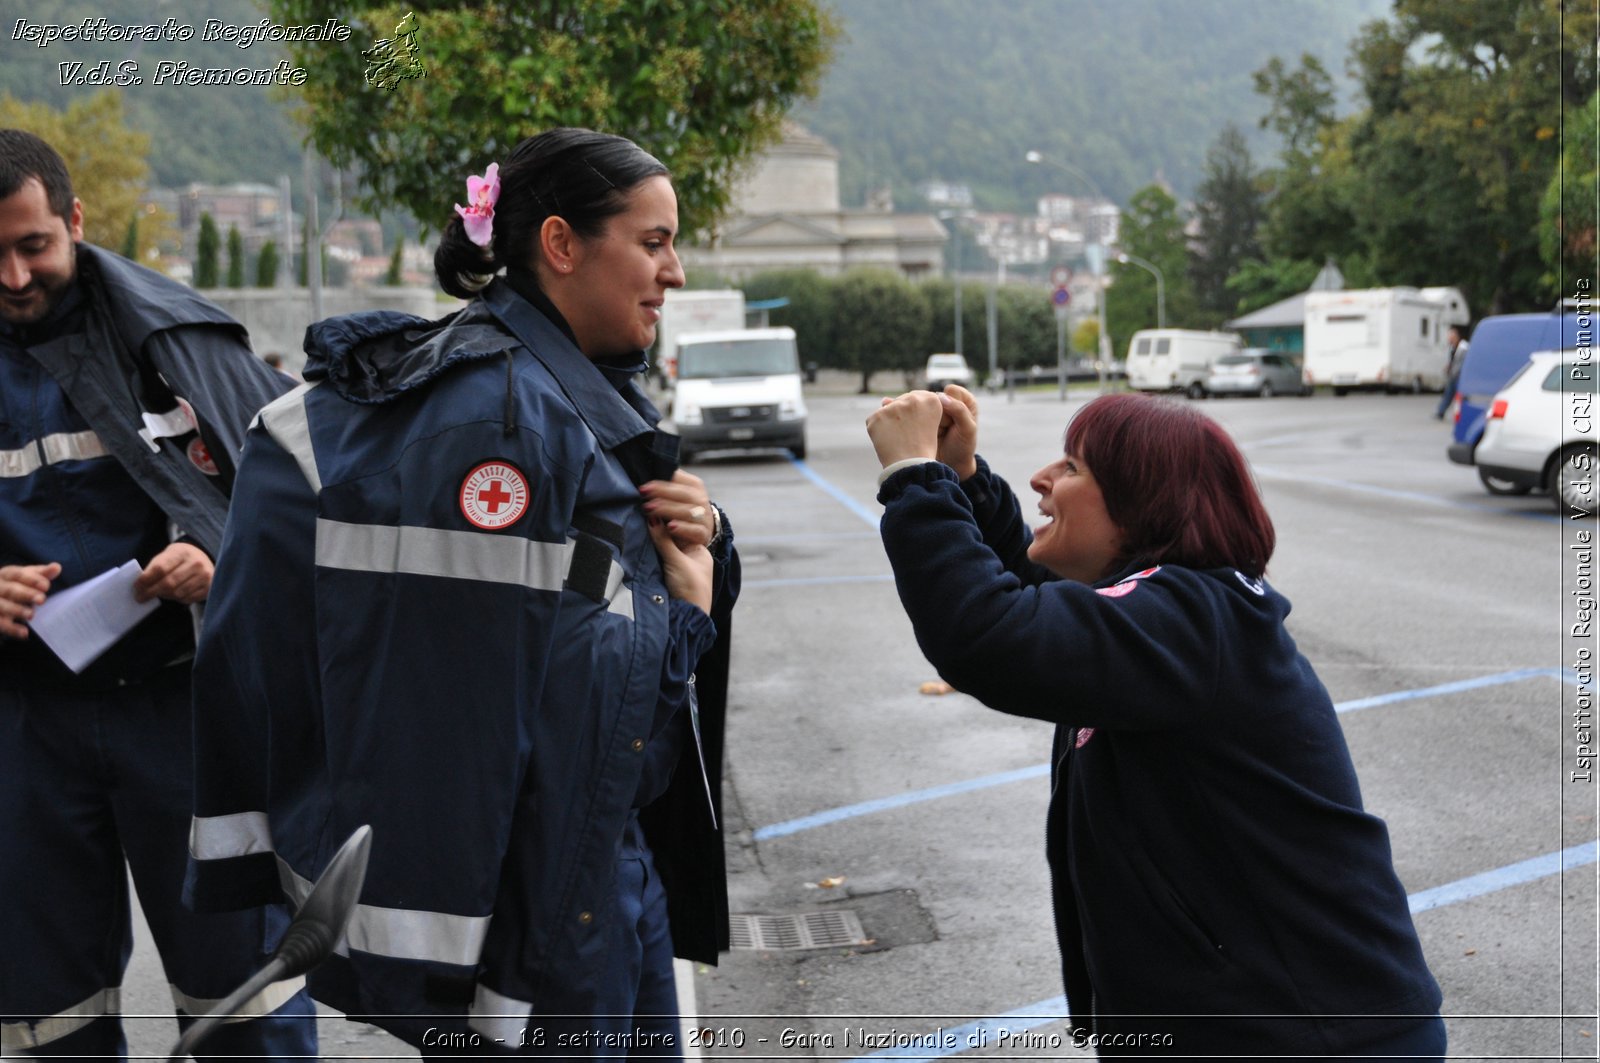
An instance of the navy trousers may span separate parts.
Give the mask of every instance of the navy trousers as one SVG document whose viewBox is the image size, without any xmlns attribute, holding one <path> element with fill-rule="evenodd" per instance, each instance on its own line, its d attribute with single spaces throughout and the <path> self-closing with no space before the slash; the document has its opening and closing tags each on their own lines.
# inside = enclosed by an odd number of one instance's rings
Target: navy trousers
<svg viewBox="0 0 1600 1063">
<path fill-rule="evenodd" d="M 624 831 L 617 869 L 617 931 L 596 982 L 600 990 L 594 1014 L 582 1016 L 531 1016 L 518 1039 L 500 1043 L 479 1039 L 453 1052 L 422 1045 L 424 1060 L 443 1060 L 468 1055 L 516 1054 L 571 1060 L 683 1060 L 667 896 L 635 813 L 629 817 Z"/>
<path fill-rule="evenodd" d="M 168 668 L 145 682 L 94 695 L 0 689 L 0 942 L 0 1049 L 52 1057 L 124 1057 L 127 1049 L 120 1016 L 120 987 L 132 945 L 128 873 L 133 880 L 171 988 L 180 1025 L 211 1007 L 264 965 L 288 921 L 282 908 L 199 916 L 184 908 L 181 898 L 192 806 L 192 756 L 189 666 Z M 279 983 L 245 1009 L 266 1017 L 223 1025 L 201 1047 L 215 1055 L 278 1058 L 317 1055 L 314 1007 L 298 983 Z"/>
</svg>

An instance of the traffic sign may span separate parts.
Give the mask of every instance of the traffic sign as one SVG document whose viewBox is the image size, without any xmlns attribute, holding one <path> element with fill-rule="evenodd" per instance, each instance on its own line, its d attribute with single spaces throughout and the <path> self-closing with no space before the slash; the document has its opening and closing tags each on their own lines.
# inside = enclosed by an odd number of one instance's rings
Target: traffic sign
<svg viewBox="0 0 1600 1063">
<path fill-rule="evenodd" d="M 1059 288 L 1063 288 L 1069 283 L 1072 278 L 1072 272 L 1070 268 L 1063 263 L 1054 267 L 1051 272 L 1050 278 L 1053 285 Z"/>
<path fill-rule="evenodd" d="M 1071 298 L 1070 291 L 1064 286 L 1059 286 L 1054 289 L 1052 296 L 1052 303 L 1058 308 L 1065 308 L 1070 304 Z"/>
</svg>

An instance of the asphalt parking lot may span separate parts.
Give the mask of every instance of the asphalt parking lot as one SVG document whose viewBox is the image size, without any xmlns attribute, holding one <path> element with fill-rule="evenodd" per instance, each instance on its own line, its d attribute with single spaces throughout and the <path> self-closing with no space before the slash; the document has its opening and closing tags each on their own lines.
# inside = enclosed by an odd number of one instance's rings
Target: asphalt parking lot
<svg viewBox="0 0 1600 1063">
<path fill-rule="evenodd" d="M 1049 726 L 993 713 L 963 694 L 920 694 L 933 675 L 901 611 L 877 534 L 876 465 L 862 425 L 877 396 L 812 395 L 808 461 L 773 452 L 710 457 L 692 466 L 730 515 L 744 562 L 745 589 L 736 616 L 725 795 L 732 909 L 741 916 L 780 916 L 826 932 L 855 915 L 864 943 L 807 949 L 737 948 L 716 967 L 683 965 L 679 981 L 693 993 L 695 1055 L 747 1058 L 1075 1058 L 1091 1055 L 1068 1038 L 1043 855 Z M 1338 703 L 1369 808 L 1385 818 L 1430 964 L 1443 987 L 1453 1059 L 1597 1059 L 1596 785 L 1570 781 L 1575 765 L 1572 575 L 1567 527 L 1547 499 L 1488 497 L 1471 469 L 1448 464 L 1432 395 L 1208 400 L 1204 404 L 1244 446 L 1261 482 L 1280 540 L 1268 577 L 1295 604 L 1289 627 Z M 1052 391 L 983 399 L 981 451 L 1032 507 L 1026 477 L 1056 453 L 1067 416 L 1089 396 L 1079 391 L 1063 406 Z M 327 1058 L 408 1057 L 416 1052 L 370 1027 L 330 1019 L 320 1025 Z M 130 1016 L 171 1012 L 143 929 L 123 1001 Z M 171 1018 L 129 1021 L 134 1054 L 165 1053 Z"/>
</svg>

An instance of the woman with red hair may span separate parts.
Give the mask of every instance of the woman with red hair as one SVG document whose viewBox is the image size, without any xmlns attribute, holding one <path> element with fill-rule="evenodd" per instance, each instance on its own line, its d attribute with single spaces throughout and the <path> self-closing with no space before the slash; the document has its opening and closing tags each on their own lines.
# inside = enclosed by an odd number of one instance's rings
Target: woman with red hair
<svg viewBox="0 0 1600 1063">
<path fill-rule="evenodd" d="M 1077 1041 L 1110 1056 L 1272 1056 L 1442 1059 L 1446 1046 L 1440 991 L 1424 960 L 1382 820 L 1363 811 L 1357 778 L 1330 697 L 1283 626 L 1290 604 L 1263 579 L 1275 535 L 1244 458 L 1221 427 L 1188 405 L 1130 394 L 1102 397 L 1087 404 L 1067 426 L 1062 454 L 1030 479 L 1045 523 L 1030 532 L 1013 491 L 977 456 L 977 405 L 970 393 L 953 385 L 942 395 L 917 391 L 886 402 L 866 423 L 880 462 L 883 540 L 920 647 L 945 680 L 996 710 L 1056 723 L 1047 846 L 1067 994 Z"/>
</svg>

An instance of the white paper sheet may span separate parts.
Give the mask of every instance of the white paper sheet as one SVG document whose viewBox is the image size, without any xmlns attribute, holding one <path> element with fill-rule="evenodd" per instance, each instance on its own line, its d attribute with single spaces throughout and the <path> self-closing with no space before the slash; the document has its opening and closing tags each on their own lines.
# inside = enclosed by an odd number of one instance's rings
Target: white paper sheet
<svg viewBox="0 0 1600 1063">
<path fill-rule="evenodd" d="M 142 569 L 137 561 L 131 561 L 63 591 L 49 593 L 45 602 L 36 608 L 29 626 L 74 673 L 79 673 L 160 605 L 158 598 L 142 603 L 135 600 L 133 586 Z"/>
</svg>

